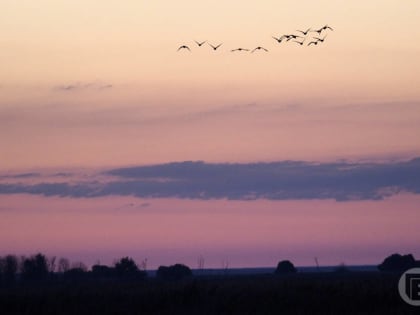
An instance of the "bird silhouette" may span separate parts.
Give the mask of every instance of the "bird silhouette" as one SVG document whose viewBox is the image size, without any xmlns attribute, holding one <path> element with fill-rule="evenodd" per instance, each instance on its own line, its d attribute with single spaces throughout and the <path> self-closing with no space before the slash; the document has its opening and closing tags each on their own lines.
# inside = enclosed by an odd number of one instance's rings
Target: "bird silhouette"
<svg viewBox="0 0 420 315">
<path fill-rule="evenodd" d="M 317 32 L 320 36 L 321 33 L 324 29 L 325 28 L 321 28 L 317 30 L 312 30 L 312 32 Z"/>
<path fill-rule="evenodd" d="M 182 49 L 187 49 L 191 52 L 190 48 L 187 46 L 185 45 L 183 45 L 179 47 L 177 51 L 178 51 Z"/>
<path fill-rule="evenodd" d="M 273 36 L 271 37 L 274 39 L 279 43 L 282 43 L 280 42 L 284 41 L 282 40 L 288 36 L 283 35 L 278 38 Z"/>
<path fill-rule="evenodd" d="M 249 51 L 249 49 L 241 48 L 237 48 L 232 50 L 231 51 L 231 52 L 240 51 Z"/>
<path fill-rule="evenodd" d="M 322 27 L 322 30 L 331 29 L 329 30 L 333 31 L 333 28 L 329 27 L 331 26 L 326 25 Z"/>
<path fill-rule="evenodd" d="M 327 36 L 322 37 L 324 38 L 312 37 L 315 39 L 319 42 L 323 43 L 325 39 Z"/>
<path fill-rule="evenodd" d="M 296 30 L 306 36 L 309 32 L 310 30 L 311 32 L 311 28 L 308 28 L 306 31 Z"/>
<path fill-rule="evenodd" d="M 263 47 L 259 46 L 255 48 L 254 48 L 251 53 L 253 53 L 257 50 L 263 50 L 267 52 L 269 51 Z"/>
<path fill-rule="evenodd" d="M 205 43 L 206 43 L 206 41 L 200 42 L 199 42 L 195 40 L 194 40 L 196 44 L 200 47 Z"/>
<path fill-rule="evenodd" d="M 287 37 L 287 41 L 290 41 L 291 39 L 304 38 L 301 36 L 293 34 L 288 34 L 290 35 L 284 35 Z"/>
<path fill-rule="evenodd" d="M 214 46 L 209 43 L 209 45 L 214 49 L 212 50 L 217 50 L 222 44 L 222 43 L 216 46 Z"/>
<path fill-rule="evenodd" d="M 309 42 L 307 46 L 310 46 L 311 44 L 318 45 L 318 41 L 312 41 L 310 42 Z"/>
<path fill-rule="evenodd" d="M 305 41 L 304 39 L 302 42 L 296 41 L 292 41 L 296 43 L 297 43 L 302 46 Z"/>
</svg>

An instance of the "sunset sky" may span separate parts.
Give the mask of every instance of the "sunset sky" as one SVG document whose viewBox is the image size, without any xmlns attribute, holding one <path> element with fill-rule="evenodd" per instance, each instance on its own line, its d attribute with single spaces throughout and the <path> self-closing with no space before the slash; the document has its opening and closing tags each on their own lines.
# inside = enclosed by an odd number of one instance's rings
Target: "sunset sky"
<svg viewBox="0 0 420 315">
<path fill-rule="evenodd" d="M 316 255 L 323 264 L 378 263 L 392 252 L 413 253 L 420 260 L 420 230 L 413 224 L 420 221 L 420 105 L 420 2 L 415 0 L 399 1 L 273 1 L 185 1 L 2 0 L 0 14 L 0 253 L 30 254 L 38 251 L 93 263 L 98 260 L 108 263 L 122 255 L 132 256 L 138 260 L 148 257 L 152 267 L 179 262 L 195 267 L 197 256 L 204 255 L 209 267 L 220 267 L 220 261 L 228 259 L 235 266 L 274 266 L 280 258 L 290 259 L 300 265 L 312 265 Z M 306 46 L 317 33 L 310 32 L 302 47 L 292 41 L 279 44 L 272 38 L 309 28 L 318 29 L 327 24 L 335 30 L 322 31 L 323 43 Z M 230 52 L 237 47 L 252 49 L 261 45 L 270 51 Z M 193 40 L 223 45 L 216 51 L 206 44 L 199 48 Z M 176 49 L 187 44 L 192 52 Z"/>
</svg>

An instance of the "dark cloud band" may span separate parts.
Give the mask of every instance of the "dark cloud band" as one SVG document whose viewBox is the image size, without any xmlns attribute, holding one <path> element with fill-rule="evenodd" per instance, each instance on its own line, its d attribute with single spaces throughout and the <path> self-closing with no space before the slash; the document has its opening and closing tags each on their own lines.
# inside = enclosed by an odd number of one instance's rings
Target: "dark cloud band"
<svg viewBox="0 0 420 315">
<path fill-rule="evenodd" d="M 41 194 L 46 196 L 93 197 L 116 195 L 129 195 L 146 198 L 158 198 L 219 199 L 244 200 L 266 199 L 277 200 L 334 199 L 338 201 L 359 200 L 379 200 L 402 191 L 420 194 L 420 158 L 405 162 L 377 164 L 371 163 L 311 163 L 295 161 L 286 161 L 267 163 L 257 163 L 237 164 L 223 163 L 213 164 L 189 161 L 155 165 L 113 169 L 106 172 L 106 175 L 111 175 L 114 179 L 105 183 L 97 182 L 73 184 L 65 183 L 45 183 L 33 185 L 15 184 L 0 184 L 0 194 L 20 193 Z"/>
</svg>

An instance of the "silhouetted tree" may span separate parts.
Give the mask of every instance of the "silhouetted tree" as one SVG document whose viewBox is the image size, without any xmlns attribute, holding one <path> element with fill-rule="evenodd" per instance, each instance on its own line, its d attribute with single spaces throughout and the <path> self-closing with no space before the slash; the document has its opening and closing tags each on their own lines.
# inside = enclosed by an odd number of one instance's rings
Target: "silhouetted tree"
<svg viewBox="0 0 420 315">
<path fill-rule="evenodd" d="M 139 269 L 145 271 L 147 270 L 147 266 L 148 260 L 146 257 L 145 260 L 144 258 L 140 264 L 140 265 Z"/>
<path fill-rule="evenodd" d="M 384 260 L 379 266 L 378 264 L 378 269 L 382 271 L 404 271 L 411 268 L 415 267 L 417 265 L 415 260 L 412 254 L 402 255 L 396 253 L 391 255 L 384 259 Z"/>
<path fill-rule="evenodd" d="M 182 264 L 174 264 L 176 265 L 166 266 L 160 266 L 157 271 L 157 276 L 159 279 L 168 280 L 179 280 L 188 277 L 192 276 L 192 273 L 191 269 L 187 266 Z"/>
<path fill-rule="evenodd" d="M 16 256 L 12 255 L 7 255 L 7 256 L 0 258 L 0 282 L 3 282 L 4 284 L 9 285 L 15 282 L 18 269 L 18 259 Z"/>
<path fill-rule="evenodd" d="M 79 262 L 73 262 L 71 265 L 71 269 L 76 269 L 80 270 L 84 272 L 87 272 L 88 269 L 86 265 L 82 262 L 78 261 Z"/>
<path fill-rule="evenodd" d="M 60 258 L 58 262 L 58 271 L 59 273 L 63 273 L 69 270 L 70 268 L 70 263 L 68 259 L 66 258 Z"/>
<path fill-rule="evenodd" d="M 118 275 L 121 276 L 131 275 L 136 273 L 139 270 L 137 265 L 133 259 L 129 257 L 124 257 L 119 260 L 119 261 L 115 263 L 115 268 Z"/>
<path fill-rule="evenodd" d="M 128 257 L 124 257 L 115 263 L 115 270 L 117 275 L 122 278 L 130 279 L 134 279 L 145 278 L 147 275 L 146 271 L 142 270 L 139 270 L 139 269 L 136 263 L 132 258 Z"/>
<path fill-rule="evenodd" d="M 54 273 L 56 270 L 56 256 L 54 256 L 48 259 L 48 270 L 50 273 Z"/>
<path fill-rule="evenodd" d="M 203 270 L 204 268 L 205 260 L 203 256 L 201 255 L 200 255 L 197 260 L 197 266 L 198 270 Z"/>
<path fill-rule="evenodd" d="M 42 254 L 40 253 L 35 255 L 28 258 L 23 258 L 22 261 L 21 270 L 22 278 L 25 280 L 43 280 L 47 278 L 48 274 L 48 263 L 47 258 Z"/>
<path fill-rule="evenodd" d="M 3 281 L 3 276 L 4 262 L 4 258 L 0 256 L 0 285 L 2 285 Z"/>
<path fill-rule="evenodd" d="M 275 271 L 276 274 L 292 274 L 297 272 L 297 270 L 293 264 L 288 260 L 284 260 L 279 262 Z"/>
</svg>

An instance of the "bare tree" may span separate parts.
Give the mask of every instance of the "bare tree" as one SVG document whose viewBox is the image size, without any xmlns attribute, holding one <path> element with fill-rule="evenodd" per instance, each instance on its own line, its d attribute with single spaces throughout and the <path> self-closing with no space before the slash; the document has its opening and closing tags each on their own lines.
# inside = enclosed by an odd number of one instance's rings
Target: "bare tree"
<svg viewBox="0 0 420 315">
<path fill-rule="evenodd" d="M 68 259 L 66 258 L 60 258 L 58 264 L 58 271 L 59 273 L 63 273 L 69 270 L 70 268 L 70 263 Z"/>
<path fill-rule="evenodd" d="M 48 276 L 48 261 L 45 255 L 39 253 L 30 257 L 23 257 L 21 264 L 21 275 L 24 280 L 45 280 Z"/>
<path fill-rule="evenodd" d="M 52 256 L 54 257 L 49 258 L 47 262 L 48 266 L 48 270 L 50 273 L 54 273 L 56 269 L 56 256 Z"/>
<path fill-rule="evenodd" d="M 140 264 L 140 268 L 139 269 L 144 271 L 148 270 L 147 269 L 148 258 L 146 258 L 142 260 Z"/>
<path fill-rule="evenodd" d="M 201 255 L 200 255 L 197 260 L 198 269 L 201 270 L 203 270 L 204 269 L 205 261 L 204 257 Z"/>
<path fill-rule="evenodd" d="M 79 261 L 80 262 L 73 262 L 71 265 L 71 269 L 78 269 L 84 271 L 82 272 L 86 272 L 88 268 L 87 267 L 84 263 Z"/>
<path fill-rule="evenodd" d="M 229 260 L 227 259 L 223 259 L 221 263 L 222 264 L 222 268 L 225 274 L 227 274 L 229 267 Z"/>
</svg>

